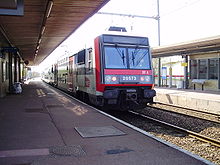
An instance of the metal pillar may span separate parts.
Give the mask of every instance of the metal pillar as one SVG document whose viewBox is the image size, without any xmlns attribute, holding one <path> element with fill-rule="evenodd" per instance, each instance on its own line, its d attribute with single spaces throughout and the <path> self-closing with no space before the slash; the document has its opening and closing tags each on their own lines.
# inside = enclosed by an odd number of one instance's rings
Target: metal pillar
<svg viewBox="0 0 220 165">
<path fill-rule="evenodd" d="M 18 56 L 18 81 L 21 82 L 21 60 Z"/>
<path fill-rule="evenodd" d="M 160 88 L 161 84 L 161 58 L 159 58 L 158 61 L 158 85 Z"/>
<path fill-rule="evenodd" d="M 12 65 L 12 53 L 9 53 L 9 62 L 8 66 L 9 76 L 9 91 L 10 93 L 13 92 L 13 87 L 12 89 L 13 81 L 13 75 L 12 70 L 13 72 Z"/>
<path fill-rule="evenodd" d="M 17 76 L 18 78 L 18 74 L 17 71 L 18 73 L 17 69 L 18 71 L 17 63 L 17 56 L 18 55 L 14 54 L 14 82 L 17 82 L 18 80 Z"/>
<path fill-rule="evenodd" d="M 157 0 L 157 14 L 158 28 L 158 45 L 160 46 L 161 45 L 160 36 L 160 11 L 159 4 L 159 0 Z"/>
<path fill-rule="evenodd" d="M 161 44 L 160 37 L 160 11 L 159 4 L 159 0 L 157 0 L 157 14 L 158 28 L 158 46 L 162 45 Z M 161 84 L 161 59 L 159 56 L 158 63 L 158 69 L 159 67 L 158 72 L 158 85 L 160 88 Z"/>
<path fill-rule="evenodd" d="M 172 67 L 170 65 L 169 72 L 169 88 L 172 88 Z"/>
<path fill-rule="evenodd" d="M 189 85 L 188 80 L 188 57 L 186 54 L 184 57 L 184 63 L 186 63 L 186 66 L 184 66 L 184 89 L 188 89 L 188 83 Z"/>
</svg>

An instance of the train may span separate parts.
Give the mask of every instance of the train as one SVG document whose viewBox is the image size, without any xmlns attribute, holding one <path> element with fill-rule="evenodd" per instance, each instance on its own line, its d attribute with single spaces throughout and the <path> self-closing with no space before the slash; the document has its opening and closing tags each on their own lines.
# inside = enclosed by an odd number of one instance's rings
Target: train
<svg viewBox="0 0 220 165">
<path fill-rule="evenodd" d="M 48 68 L 43 75 L 43 80 L 50 84 L 67 92 L 82 100 L 90 103 L 96 106 L 105 108 L 106 109 L 113 109 L 124 110 L 142 108 L 146 107 L 148 103 L 153 103 L 153 98 L 156 94 L 154 87 L 154 80 L 152 62 L 148 37 L 143 37 L 131 35 L 117 34 L 101 34 L 92 41 L 93 43 L 91 47 L 82 49 L 74 54 L 57 60 L 57 62 Z"/>
</svg>

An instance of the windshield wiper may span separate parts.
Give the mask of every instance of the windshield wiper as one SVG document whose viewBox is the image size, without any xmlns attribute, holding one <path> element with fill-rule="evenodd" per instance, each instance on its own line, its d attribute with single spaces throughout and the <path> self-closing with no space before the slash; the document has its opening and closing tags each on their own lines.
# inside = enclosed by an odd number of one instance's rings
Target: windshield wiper
<svg viewBox="0 0 220 165">
<path fill-rule="evenodd" d="M 132 50 L 132 56 L 131 58 L 132 60 L 133 65 L 134 67 L 135 63 L 136 56 L 140 50 L 139 48 L 138 50 L 139 46 L 137 45 L 134 50 L 133 52 Z"/>
<path fill-rule="evenodd" d="M 124 51 L 121 52 L 119 48 L 118 48 L 116 44 L 115 47 L 118 53 L 122 59 L 124 67 L 125 65 L 125 59 L 124 61 L 125 58 Z"/>
<path fill-rule="evenodd" d="M 132 57 L 133 67 L 135 64 L 134 63 L 135 57 L 134 52 L 132 52 Z"/>
</svg>

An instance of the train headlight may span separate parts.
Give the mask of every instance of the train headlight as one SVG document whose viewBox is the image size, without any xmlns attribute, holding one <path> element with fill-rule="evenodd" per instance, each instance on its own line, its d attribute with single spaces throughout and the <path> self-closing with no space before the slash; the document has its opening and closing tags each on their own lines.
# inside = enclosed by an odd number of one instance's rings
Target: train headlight
<svg viewBox="0 0 220 165">
<path fill-rule="evenodd" d="M 151 82 L 151 76 L 145 76 L 145 81 L 147 82 Z"/>
<path fill-rule="evenodd" d="M 119 81 L 117 76 L 113 75 L 105 75 L 105 83 L 108 84 L 117 84 Z"/>
<path fill-rule="evenodd" d="M 115 76 L 114 76 L 110 79 L 114 82 L 117 81 L 117 77 Z"/>
<path fill-rule="evenodd" d="M 141 76 L 140 79 L 140 83 L 147 84 L 151 84 L 152 82 L 152 76 L 150 75 L 146 75 L 148 76 Z"/>
<path fill-rule="evenodd" d="M 110 83 L 112 78 L 110 77 L 112 76 L 107 75 L 109 76 L 105 76 L 105 81 L 106 83 Z"/>
</svg>

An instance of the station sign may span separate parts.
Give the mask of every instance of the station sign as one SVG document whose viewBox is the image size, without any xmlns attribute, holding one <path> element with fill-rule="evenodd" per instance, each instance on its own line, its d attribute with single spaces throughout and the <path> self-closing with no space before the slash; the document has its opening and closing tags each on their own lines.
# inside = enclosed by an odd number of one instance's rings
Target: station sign
<svg viewBox="0 0 220 165">
<path fill-rule="evenodd" d="M 161 73 L 162 79 L 165 79 L 163 80 L 167 79 L 167 67 L 162 67 L 162 69 Z"/>
<path fill-rule="evenodd" d="M 186 63 L 181 63 L 181 66 L 187 67 L 189 65 Z"/>
</svg>

